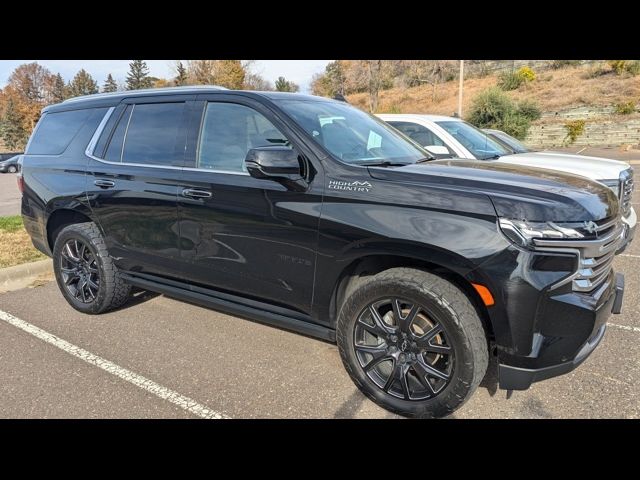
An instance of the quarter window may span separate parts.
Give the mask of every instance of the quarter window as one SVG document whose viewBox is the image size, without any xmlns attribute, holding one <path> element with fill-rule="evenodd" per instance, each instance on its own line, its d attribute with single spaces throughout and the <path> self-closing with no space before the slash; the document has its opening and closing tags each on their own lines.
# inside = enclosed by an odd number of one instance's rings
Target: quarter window
<svg viewBox="0 0 640 480">
<path fill-rule="evenodd" d="M 125 133 L 131 115 L 132 105 L 129 105 L 122 115 L 114 132 L 109 143 L 109 145 L 105 154 L 104 159 L 111 162 L 120 162 L 122 157 L 122 149 L 124 141 Z"/>
<path fill-rule="evenodd" d="M 28 154 L 39 155 L 58 155 L 63 153 L 94 110 L 90 109 L 83 109 L 81 110 L 49 113 L 45 114 L 33 135 L 29 145 Z"/>
<path fill-rule="evenodd" d="M 235 172 L 246 172 L 244 161 L 249 150 L 256 147 L 278 145 L 291 146 L 285 137 L 266 117 L 250 107 L 237 104 L 211 102 L 207 104 L 199 144 L 197 164 L 198 168 Z"/>
</svg>

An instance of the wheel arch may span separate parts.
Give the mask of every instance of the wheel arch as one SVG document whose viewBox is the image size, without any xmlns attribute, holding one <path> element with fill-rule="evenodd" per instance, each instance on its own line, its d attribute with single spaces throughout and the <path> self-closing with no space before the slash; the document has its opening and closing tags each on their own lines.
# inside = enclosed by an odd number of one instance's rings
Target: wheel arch
<svg viewBox="0 0 640 480">
<path fill-rule="evenodd" d="M 333 285 L 329 307 L 329 313 L 332 327 L 335 327 L 340 310 L 344 301 L 357 287 L 364 278 L 380 273 L 391 268 L 402 267 L 418 269 L 437 275 L 454 284 L 467 296 L 478 313 L 488 336 L 493 337 L 493 325 L 487 308 L 479 294 L 460 270 L 452 268 L 442 261 L 443 256 L 441 251 L 437 257 L 439 261 L 434 261 L 427 255 L 420 257 L 394 252 L 363 255 L 353 259 L 343 268 Z"/>
<path fill-rule="evenodd" d="M 46 229 L 46 233 L 47 245 L 52 253 L 55 243 L 55 241 L 62 229 L 70 225 L 79 223 L 92 222 L 93 220 L 87 213 L 79 210 L 68 208 L 59 208 L 50 213 L 47 220 Z"/>
</svg>

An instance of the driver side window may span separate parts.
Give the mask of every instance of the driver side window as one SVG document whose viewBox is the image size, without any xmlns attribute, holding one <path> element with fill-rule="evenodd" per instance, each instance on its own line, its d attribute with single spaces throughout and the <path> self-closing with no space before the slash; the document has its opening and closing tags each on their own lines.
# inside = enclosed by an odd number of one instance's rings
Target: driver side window
<svg viewBox="0 0 640 480">
<path fill-rule="evenodd" d="M 279 145 L 290 146 L 289 142 L 281 132 L 263 115 L 250 107 L 233 103 L 209 102 L 206 107 L 197 156 L 197 168 L 225 171 L 239 173 L 246 172 L 244 161 L 249 150 L 256 147 Z"/>
</svg>

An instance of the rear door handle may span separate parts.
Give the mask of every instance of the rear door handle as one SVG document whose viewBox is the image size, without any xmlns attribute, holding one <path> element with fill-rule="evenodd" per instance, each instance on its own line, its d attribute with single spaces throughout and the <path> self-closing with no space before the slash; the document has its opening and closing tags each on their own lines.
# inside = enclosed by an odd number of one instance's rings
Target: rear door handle
<svg viewBox="0 0 640 480">
<path fill-rule="evenodd" d="M 111 188 L 115 187 L 115 182 L 110 180 L 104 180 L 100 179 L 94 181 L 94 185 L 104 189 Z"/>
<path fill-rule="evenodd" d="M 187 188 L 182 190 L 182 196 L 186 197 L 195 198 L 210 198 L 212 197 L 212 193 L 210 191 L 204 190 Z"/>
</svg>

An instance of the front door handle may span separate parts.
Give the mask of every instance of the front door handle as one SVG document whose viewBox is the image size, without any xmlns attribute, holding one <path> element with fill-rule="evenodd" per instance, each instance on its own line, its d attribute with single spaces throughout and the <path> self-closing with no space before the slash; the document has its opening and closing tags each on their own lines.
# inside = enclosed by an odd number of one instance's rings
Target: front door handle
<svg viewBox="0 0 640 480">
<path fill-rule="evenodd" d="M 95 185 L 103 189 L 113 188 L 115 186 L 115 182 L 110 180 L 107 180 L 99 179 L 94 181 L 94 185 Z"/>
<path fill-rule="evenodd" d="M 182 196 L 186 197 L 195 198 L 211 198 L 213 193 L 209 192 L 211 191 L 196 189 L 187 188 L 182 190 Z"/>
</svg>

